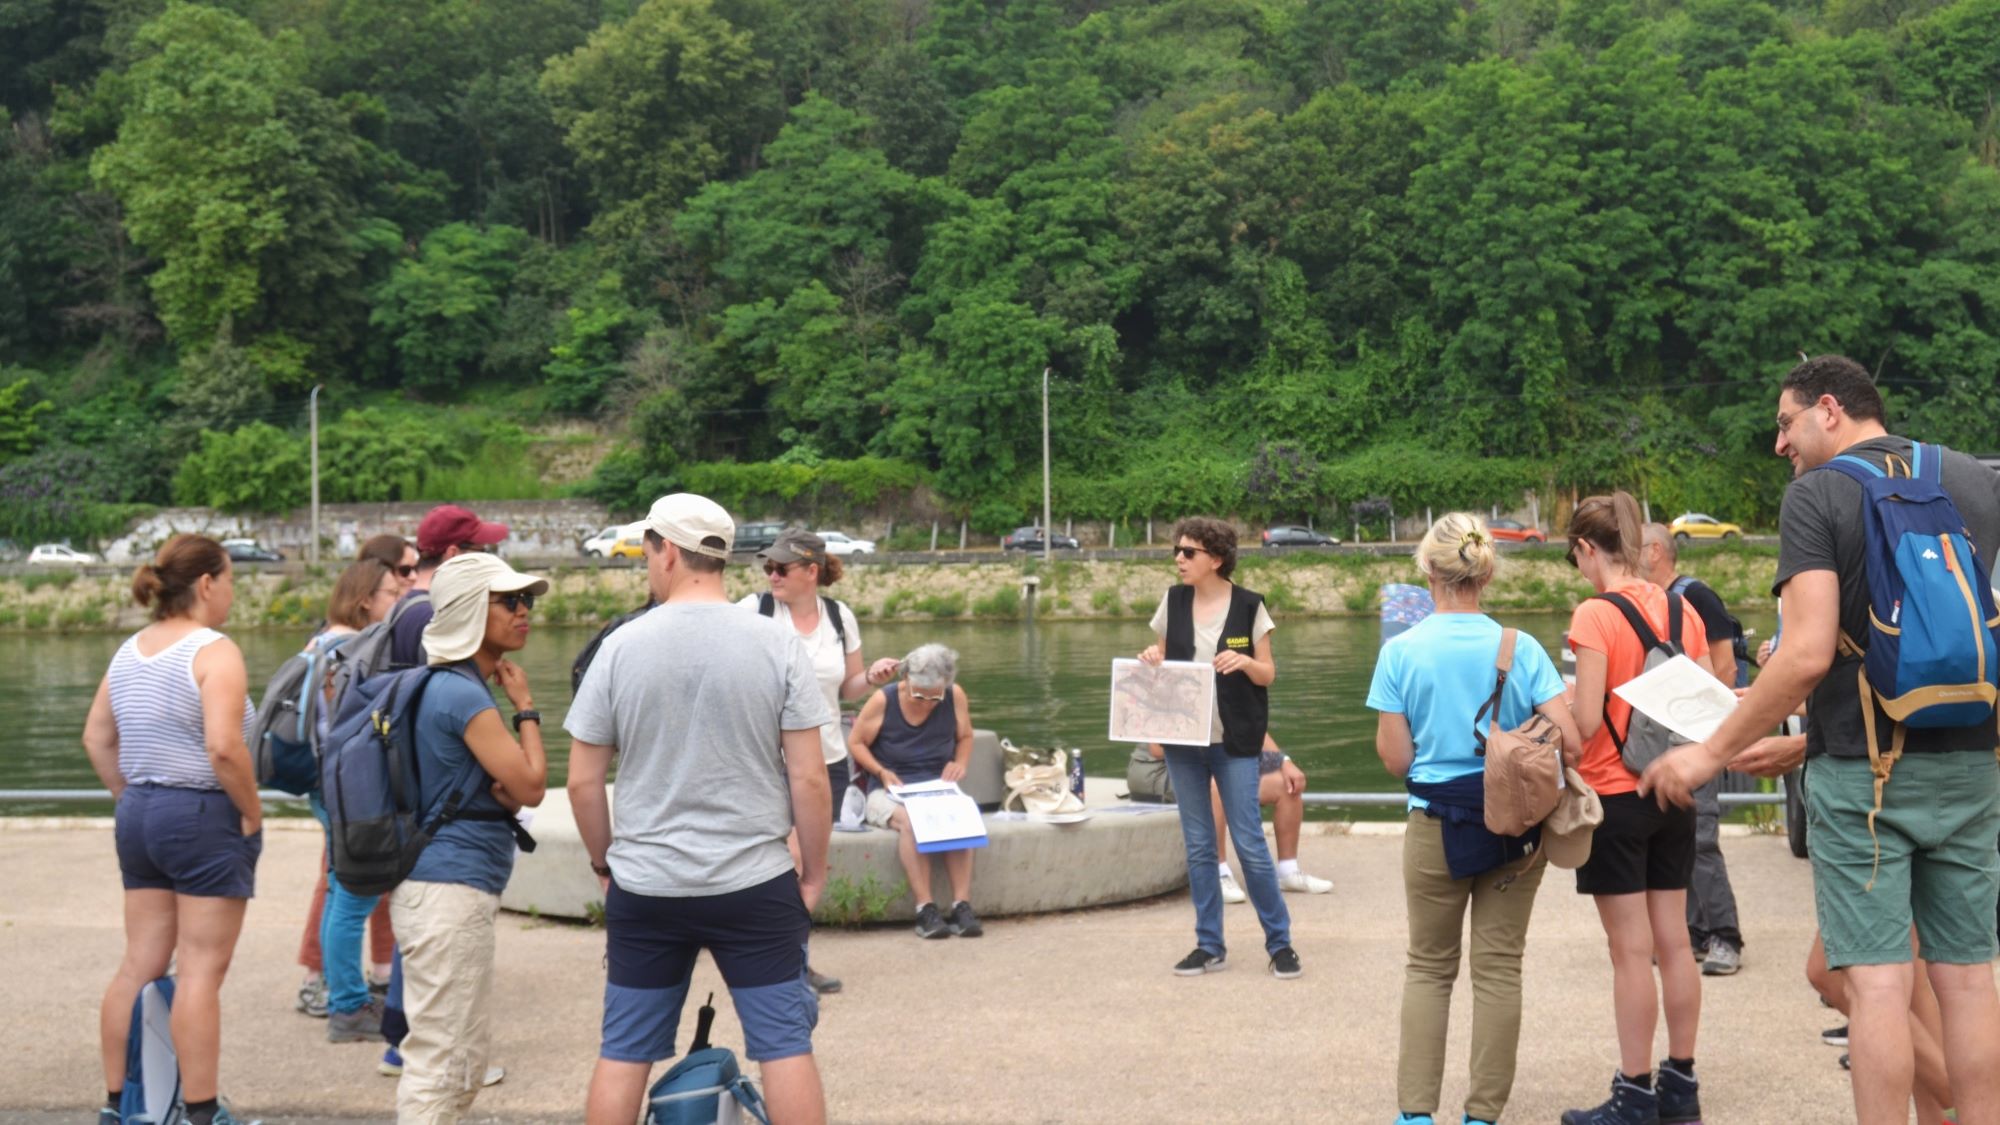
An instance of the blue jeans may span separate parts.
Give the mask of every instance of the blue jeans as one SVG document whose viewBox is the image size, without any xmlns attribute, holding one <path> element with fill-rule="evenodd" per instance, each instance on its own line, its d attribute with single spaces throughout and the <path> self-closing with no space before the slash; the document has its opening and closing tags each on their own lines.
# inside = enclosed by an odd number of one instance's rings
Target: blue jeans
<svg viewBox="0 0 2000 1125">
<path fill-rule="evenodd" d="M 1258 795 L 1260 777 L 1258 757 L 1231 757 L 1219 743 L 1206 748 L 1166 747 L 1165 760 L 1175 794 L 1187 857 L 1190 888 L 1196 912 L 1197 946 L 1219 956 L 1226 954 L 1219 872 L 1215 861 L 1217 842 L 1211 807 L 1206 797 L 1211 777 L 1217 787 L 1241 871 L 1242 883 L 1264 930 L 1267 954 L 1290 945 L 1289 915 L 1279 887 L 1275 867 L 1264 837 Z"/>
<path fill-rule="evenodd" d="M 367 921 L 377 904 L 379 896 L 361 896 L 345 890 L 330 869 L 327 873 L 328 887 L 320 927 L 323 973 L 328 990 L 328 1011 L 347 1014 L 362 1009 L 370 999 L 367 981 L 360 964 L 362 942 Z M 310 800 L 313 813 L 328 832 L 329 856 L 331 852 L 329 819 L 317 793 Z"/>
</svg>

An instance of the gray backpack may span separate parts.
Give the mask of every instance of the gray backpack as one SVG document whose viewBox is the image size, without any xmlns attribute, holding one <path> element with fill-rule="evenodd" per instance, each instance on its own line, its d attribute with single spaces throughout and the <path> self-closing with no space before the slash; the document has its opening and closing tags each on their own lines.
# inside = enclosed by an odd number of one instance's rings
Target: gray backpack
<svg viewBox="0 0 2000 1125">
<path fill-rule="evenodd" d="M 1622 737 L 1609 718 L 1608 705 L 1611 696 L 1607 686 L 1604 721 L 1627 769 L 1636 774 L 1673 747 L 1685 744 L 1689 741 L 1635 709 L 1631 709 L 1627 732 Z M 1664 641 L 1656 635 L 1636 606 L 1621 594 L 1607 592 L 1596 596 L 1617 607 L 1637 636 L 1645 654 L 1644 669 L 1648 671 L 1684 652 L 1682 640 L 1683 601 L 1678 594 L 1667 595 L 1669 637 Z"/>
<path fill-rule="evenodd" d="M 333 655 L 333 670 L 331 676 L 331 693 L 327 715 L 338 715 L 350 686 L 379 673 L 399 670 L 392 665 L 391 656 L 393 627 L 404 613 L 419 603 L 429 604 L 429 593 L 420 591 L 398 602 L 386 619 L 369 625 L 347 639 Z"/>
</svg>

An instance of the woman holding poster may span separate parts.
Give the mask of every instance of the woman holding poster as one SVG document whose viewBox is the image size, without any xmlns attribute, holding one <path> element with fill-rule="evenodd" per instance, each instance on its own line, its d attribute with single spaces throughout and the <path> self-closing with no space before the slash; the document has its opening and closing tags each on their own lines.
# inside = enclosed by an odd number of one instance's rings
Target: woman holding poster
<svg viewBox="0 0 2000 1125">
<path fill-rule="evenodd" d="M 1236 562 L 1236 533 L 1218 519 L 1183 519 L 1175 531 L 1175 566 L 1180 583 L 1167 591 L 1150 623 L 1159 640 L 1138 655 L 1146 664 L 1199 661 L 1212 665 L 1214 698 L 1206 744 L 1165 746 L 1165 760 L 1175 793 L 1200 795 L 1215 783 L 1243 872 L 1243 882 L 1264 930 L 1270 971 L 1279 979 L 1294 979 L 1303 971 L 1291 944 L 1288 914 L 1263 832 L 1258 800 L 1259 757 L 1267 730 L 1268 688 L 1276 674 L 1268 635 L 1274 626 L 1261 596 L 1229 581 Z M 1194 976 L 1222 969 L 1226 961 L 1220 869 L 1216 862 L 1216 828 L 1208 803 L 1195 799 L 1180 803 L 1179 810 L 1196 918 L 1197 947 L 1172 968 L 1177 975 Z"/>
</svg>

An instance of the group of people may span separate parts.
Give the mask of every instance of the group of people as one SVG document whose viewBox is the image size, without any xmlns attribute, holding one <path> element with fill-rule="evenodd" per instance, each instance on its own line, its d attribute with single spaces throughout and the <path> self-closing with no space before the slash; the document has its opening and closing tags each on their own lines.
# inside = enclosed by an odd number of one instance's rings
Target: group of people
<svg viewBox="0 0 2000 1125">
<path fill-rule="evenodd" d="M 1622 492 L 1581 501 L 1568 528 L 1568 559 L 1597 592 L 1572 614 L 1573 685 L 1537 643 L 1518 644 L 1480 605 L 1502 561 L 1480 517 L 1452 512 L 1431 527 L 1415 551 L 1437 611 L 1383 647 L 1368 694 L 1380 760 L 1409 790 L 1403 866 L 1409 929 L 1396 1088 L 1400 1123 L 1432 1123 L 1439 1109 L 1449 1008 L 1469 918 L 1474 1010 L 1466 1123 L 1497 1121 L 1511 1092 L 1521 1017 L 1522 965 L 1535 897 L 1550 861 L 1574 867 L 1607 935 L 1619 1064 L 1605 1102 L 1563 1114 L 1566 1125 L 1636 1125 L 1700 1120 L 1696 1054 L 1703 977 L 1738 967 L 1744 943 L 1716 844 L 1715 780 L 1724 767 L 1775 777 L 1805 762 L 1820 935 L 1809 970 L 1816 988 L 1851 1017 L 1854 1102 L 1864 1125 L 1905 1121 L 1914 1094 L 1923 1121 L 2000 1122 L 2000 1005 L 1991 974 L 2000 886 L 2000 770 L 1994 726 L 1907 728 L 1884 714 L 1858 674 L 1870 615 L 1859 484 L 1820 468 L 1838 455 L 1878 463 L 1912 457 L 1910 442 L 1887 434 L 1881 400 L 1863 368 L 1824 356 L 1791 371 L 1780 392 L 1777 449 L 1795 468 L 1780 524 L 1781 636 L 1736 709 L 1708 741 L 1635 761 L 1643 718 L 1613 693 L 1668 644 L 1732 687 L 1741 679 L 1740 631 L 1713 593 L 1675 574 L 1674 541 Z M 652 1065 L 671 1056 L 696 954 L 708 949 L 729 987 L 774 1121 L 821 1122 L 825 1099 L 812 1047 L 820 994 L 839 984 L 809 968 L 810 915 L 826 888 L 829 833 L 849 776 L 867 775 L 866 822 L 896 831 L 922 937 L 978 936 L 970 852 L 946 853 L 949 906 L 933 897 L 929 866 L 888 786 L 963 776 L 972 751 L 969 707 L 952 652 L 938 645 L 867 664 L 853 611 L 825 593 L 841 570 L 813 535 L 788 532 L 760 556 L 769 589 L 732 604 L 722 590 L 735 524 L 713 501 L 682 493 L 657 500 L 643 522 L 648 608 L 614 623 L 578 661 L 567 796 L 605 901 L 606 967 L 601 1046 L 585 1113 L 590 1122 L 627 1124 L 638 1116 Z M 447 823 L 388 899 L 388 916 L 327 873 L 304 944 L 300 1008 L 327 1014 L 330 1040 L 392 1038 L 400 1121 L 458 1121 L 488 1078 L 496 910 L 516 854 L 509 816 L 542 801 L 548 772 L 532 690 L 515 662 L 546 580 L 516 572 L 492 551 L 508 530 L 454 507 L 427 516 L 414 544 L 378 536 L 338 581 L 317 646 L 372 627 L 389 631 L 395 666 L 435 669 L 418 707 L 416 745 L 423 778 L 484 771 L 476 813 Z M 216 1093 L 220 986 L 253 889 L 263 819 L 245 733 L 252 714 L 242 653 L 220 632 L 234 596 L 230 559 L 212 539 L 181 535 L 136 574 L 132 591 L 154 620 L 120 646 L 92 705 L 83 739 L 94 768 L 117 798 L 116 847 L 125 890 L 127 949 L 100 1011 L 108 1116 L 116 1121 L 132 1002 L 144 984 L 178 964 L 172 1022 L 189 1122 L 231 1122 Z M 1258 807 L 1304 788 L 1268 732 L 1273 622 L 1261 596 L 1234 583 L 1236 534 L 1222 521 L 1188 519 L 1175 529 L 1176 583 L 1163 595 L 1140 659 L 1212 662 L 1215 716 L 1206 744 L 1157 749 L 1176 793 L 1195 916 L 1195 947 L 1171 969 L 1192 978 L 1226 966 L 1222 908 L 1232 888 L 1254 905 L 1272 975 L 1303 975 L 1282 891 L 1328 889 L 1296 868 L 1296 852 L 1273 862 Z M 1539 718 L 1553 731 L 1568 778 L 1602 810 L 1583 850 L 1573 828 L 1500 837 L 1481 818 L 1484 739 Z M 1973 545 L 2000 542 L 2000 486 L 1977 461 L 1947 452 L 1941 478 Z M 1241 884 L 1219 863 L 1223 825 L 1234 834 Z M 1810 696 L 1804 736 L 1769 735 Z M 362 966 L 362 933 L 375 916 L 374 978 Z M 839 702 L 866 700 L 848 731 Z M 1668 1057 L 1650 1055 L 1664 1013 Z M 513 709 L 504 721 L 488 683 Z"/>
</svg>

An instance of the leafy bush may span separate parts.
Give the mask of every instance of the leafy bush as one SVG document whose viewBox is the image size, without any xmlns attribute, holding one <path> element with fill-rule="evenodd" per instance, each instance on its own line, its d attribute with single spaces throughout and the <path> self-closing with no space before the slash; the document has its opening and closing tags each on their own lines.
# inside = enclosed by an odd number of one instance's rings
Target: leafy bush
<svg viewBox="0 0 2000 1125">
<path fill-rule="evenodd" d="M 979 617 L 1017 618 L 1021 615 L 1022 603 L 1020 591 L 1011 585 L 996 590 L 987 596 L 974 601 L 971 606 L 972 615 Z"/>
<path fill-rule="evenodd" d="M 233 512 L 280 512 L 305 503 L 310 495 L 310 468 L 306 442 L 266 423 L 256 422 L 228 434 L 207 431 L 202 434 L 200 447 L 183 461 L 174 477 L 173 492 L 177 504 L 206 506 Z"/>
<path fill-rule="evenodd" d="M 453 387 L 472 372 L 493 338 L 503 298 L 529 239 L 525 231 L 500 224 L 484 231 L 465 223 L 450 223 L 427 234 L 416 256 L 398 261 L 387 279 L 374 289 L 370 325 L 385 332 L 393 345 L 404 384 L 419 387 Z"/>
<path fill-rule="evenodd" d="M 378 502 L 420 498 L 428 474 L 469 465 L 483 440 L 479 433 L 448 424 L 445 418 L 372 408 L 345 412 L 321 432 L 322 496 L 331 502 Z"/>
</svg>

